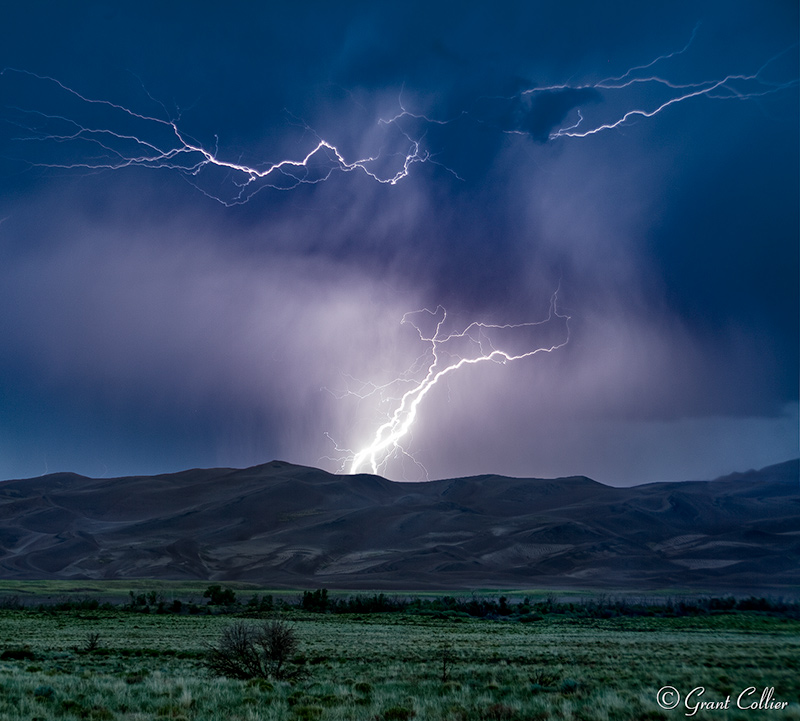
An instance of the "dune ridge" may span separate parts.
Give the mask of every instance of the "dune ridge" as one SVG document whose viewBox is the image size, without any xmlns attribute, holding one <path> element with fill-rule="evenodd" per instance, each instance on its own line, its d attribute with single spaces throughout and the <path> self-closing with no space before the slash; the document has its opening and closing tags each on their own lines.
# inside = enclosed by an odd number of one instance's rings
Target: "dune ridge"
<svg viewBox="0 0 800 721">
<path fill-rule="evenodd" d="M 486 475 L 413 484 L 393 482 L 371 475 L 344 476 L 279 461 L 244 469 L 197 469 L 159 476 L 94 479 L 66 473 L 0 483 L 0 577 L 8 579 L 60 578 L 115 579 L 132 577 L 253 581 L 274 587 L 391 588 L 568 587 L 615 589 L 669 588 L 780 591 L 800 588 L 800 461 L 794 461 L 710 481 L 658 483 L 626 488 L 609 487 L 584 477 L 542 480 Z"/>
</svg>

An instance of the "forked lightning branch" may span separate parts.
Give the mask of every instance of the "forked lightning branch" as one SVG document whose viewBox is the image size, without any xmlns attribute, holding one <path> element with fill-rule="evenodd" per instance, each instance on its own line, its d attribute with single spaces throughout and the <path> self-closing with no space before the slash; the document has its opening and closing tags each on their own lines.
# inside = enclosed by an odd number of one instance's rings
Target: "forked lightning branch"
<svg viewBox="0 0 800 721">
<path fill-rule="evenodd" d="M 336 450 L 342 454 L 340 470 L 353 474 L 364 472 L 390 475 L 393 462 L 409 460 L 427 476 L 424 465 L 416 459 L 408 441 L 426 399 L 436 386 L 456 372 L 468 372 L 468 367 L 486 363 L 504 364 L 530 358 L 541 353 L 550 353 L 566 345 L 569 340 L 569 316 L 558 310 L 558 292 L 551 297 L 548 315 L 541 321 L 499 325 L 475 322 L 460 331 L 448 330 L 448 313 L 440 306 L 433 311 L 426 309 L 405 314 L 401 322 L 414 328 L 425 348 L 410 369 L 392 380 L 381 385 L 363 384 L 361 391 L 349 391 L 339 396 L 356 396 L 360 401 L 371 400 L 381 407 L 388 407 L 385 421 L 380 423 L 369 441 L 356 452 L 336 446 Z"/>
<path fill-rule="evenodd" d="M 14 68 L 2 69 L 5 121 L 19 128 L 19 160 L 34 166 L 80 172 L 117 171 L 135 167 L 166 170 L 179 174 L 208 197 L 227 206 L 246 203 L 264 189 L 288 191 L 303 185 L 322 183 L 341 173 L 360 173 L 378 184 L 395 185 L 409 176 L 415 165 L 430 163 L 442 166 L 458 179 L 459 168 L 444 167 L 437 158 L 441 149 L 426 147 L 428 128 L 467 120 L 503 133 L 537 136 L 530 129 L 540 98 L 572 99 L 563 124 L 555 124 L 544 138 L 550 140 L 584 138 L 649 119 L 678 105 L 702 98 L 713 101 L 755 100 L 798 86 L 795 69 L 787 79 L 785 65 L 794 48 L 784 49 L 750 72 L 729 73 L 718 77 L 676 80 L 675 60 L 689 51 L 697 36 L 697 27 L 684 47 L 633 67 L 620 75 L 582 83 L 535 86 L 510 97 L 481 97 L 454 117 L 443 119 L 405 107 L 404 90 L 398 92 L 399 113 L 377 121 L 378 128 L 363 127 L 363 136 L 376 136 L 370 153 L 353 157 L 332 139 L 321 137 L 308 123 L 297 121 L 304 137 L 300 152 L 293 157 L 243 160 L 249 154 L 241 148 L 227 147 L 219 136 L 206 143 L 190 135 L 180 109 L 172 111 L 145 91 L 156 112 L 141 112 L 105 98 L 92 98 L 52 77 Z M 517 118 L 516 124 L 499 126 L 491 119 L 499 114 Z M 589 118 L 581 102 L 593 109 Z M 459 143 L 457 135 L 446 142 Z M 14 94 L 27 98 L 15 102 Z"/>
</svg>

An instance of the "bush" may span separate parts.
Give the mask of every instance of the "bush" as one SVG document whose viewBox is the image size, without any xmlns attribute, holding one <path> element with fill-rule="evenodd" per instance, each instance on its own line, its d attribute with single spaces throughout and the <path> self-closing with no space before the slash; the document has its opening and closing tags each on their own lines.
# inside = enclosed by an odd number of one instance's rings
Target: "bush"
<svg viewBox="0 0 800 721">
<path fill-rule="evenodd" d="M 315 721 L 321 718 L 324 712 L 322 707 L 315 705 L 294 706 L 293 712 L 298 721 Z"/>
<path fill-rule="evenodd" d="M 327 589 L 319 589 L 315 591 L 304 591 L 302 601 L 302 608 L 305 610 L 324 613 L 328 608 L 328 593 Z"/>
<path fill-rule="evenodd" d="M 562 681 L 560 685 L 560 690 L 562 694 L 573 694 L 577 692 L 579 688 L 579 683 L 573 679 L 567 678 Z"/>
<path fill-rule="evenodd" d="M 35 654 L 28 648 L 17 648 L 15 649 L 7 649 L 0 653 L 0 660 L 35 660 Z"/>
<path fill-rule="evenodd" d="M 99 649 L 101 636 L 98 632 L 89 632 L 85 638 L 83 646 L 79 651 L 83 653 L 91 653 Z"/>
<path fill-rule="evenodd" d="M 482 715 L 483 718 L 495 721 L 505 721 L 511 719 L 515 716 L 515 712 L 513 708 L 507 705 L 500 703 L 496 703 L 486 708 Z"/>
<path fill-rule="evenodd" d="M 256 594 L 249 599 L 246 605 L 246 610 L 250 612 L 259 613 L 272 613 L 274 606 L 274 604 L 272 595 L 265 595 L 263 598 Z"/>
<path fill-rule="evenodd" d="M 298 649 L 299 643 L 293 627 L 285 622 L 277 620 L 272 620 L 256 625 L 239 622 L 233 624 L 224 630 L 217 646 L 210 649 L 205 660 L 206 666 L 214 673 L 236 679 L 246 680 L 254 678 L 273 679 L 289 679 L 300 675 L 300 668 L 289 660 Z"/>
<path fill-rule="evenodd" d="M 555 686 L 560 679 L 560 675 L 558 673 L 552 672 L 546 669 L 539 668 L 532 670 L 529 680 L 534 687 L 541 688 L 547 688 Z"/>
<path fill-rule="evenodd" d="M 413 710 L 403 706 L 398 705 L 389 708 L 384 711 L 382 717 L 386 721 L 407 721 L 416 715 Z"/>
<path fill-rule="evenodd" d="M 209 586 L 203 594 L 203 598 L 209 598 L 209 603 L 213 605 L 233 605 L 236 601 L 236 594 L 231 588 L 223 588 L 217 584 Z"/>
<path fill-rule="evenodd" d="M 55 696 L 55 691 L 52 686 L 46 685 L 35 687 L 34 692 L 34 697 L 44 699 L 51 699 Z"/>
</svg>

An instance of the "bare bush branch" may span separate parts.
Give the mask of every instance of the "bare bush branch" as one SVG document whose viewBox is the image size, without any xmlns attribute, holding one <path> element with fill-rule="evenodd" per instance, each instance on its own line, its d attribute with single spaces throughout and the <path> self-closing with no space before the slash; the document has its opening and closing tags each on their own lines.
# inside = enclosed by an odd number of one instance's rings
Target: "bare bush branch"
<svg viewBox="0 0 800 721">
<path fill-rule="evenodd" d="M 273 620 L 261 624 L 257 642 L 261 648 L 264 656 L 268 660 L 272 675 L 276 678 L 281 678 L 284 674 L 284 669 L 291 657 L 298 649 L 299 643 L 293 627 L 283 621 Z"/>
<path fill-rule="evenodd" d="M 100 633 L 95 632 L 88 633 L 84 642 L 83 651 L 86 653 L 90 653 L 98 649 L 100 645 L 100 641 L 101 637 Z"/>
<path fill-rule="evenodd" d="M 298 650 L 299 642 L 292 626 L 280 620 L 272 620 L 253 625 L 242 622 L 237 622 L 227 627 L 223 632 L 217 645 L 209 649 L 205 662 L 207 667 L 214 673 L 237 679 L 263 678 L 284 679 L 297 675 L 298 670 L 291 667 L 291 657 Z"/>
</svg>

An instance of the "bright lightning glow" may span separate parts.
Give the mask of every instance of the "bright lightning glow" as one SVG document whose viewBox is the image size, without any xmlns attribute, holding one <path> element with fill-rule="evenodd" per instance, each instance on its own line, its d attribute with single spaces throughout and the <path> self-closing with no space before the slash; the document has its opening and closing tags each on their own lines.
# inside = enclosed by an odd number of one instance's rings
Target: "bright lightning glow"
<svg viewBox="0 0 800 721">
<path fill-rule="evenodd" d="M 32 164 L 43 167 L 93 170 L 116 170 L 136 166 L 167 169 L 179 172 L 203 193 L 227 206 L 245 203 L 263 188 L 290 190 L 302 184 L 316 184 L 327 180 L 336 171 L 345 172 L 360 171 L 378 183 L 394 185 L 409 175 L 412 164 L 428 162 L 438 164 L 418 140 L 396 127 L 393 150 L 348 161 L 334 144 L 320 137 L 306 124 L 301 125 L 305 132 L 314 138 L 313 146 L 302 157 L 259 165 L 251 165 L 222 158 L 217 146 L 212 151 L 182 130 L 178 119 L 167 119 L 142 114 L 110 101 L 88 98 L 54 78 L 12 68 L 4 68 L 0 75 L 17 75 L 55 86 L 77 109 L 76 116 L 13 107 L 20 117 L 14 122 L 30 134 L 18 140 L 78 145 L 86 144 L 100 154 L 62 163 L 46 162 Z M 232 190 L 225 193 L 218 189 L 208 190 L 198 185 L 201 174 L 211 175 L 216 172 L 213 178 Z M 76 119 L 79 112 L 87 117 L 82 120 Z M 381 121 L 380 125 L 394 125 L 390 122 Z"/>
<path fill-rule="evenodd" d="M 163 104 L 148 96 L 161 110 L 148 115 L 108 100 L 90 98 L 52 77 L 11 68 L 0 71 L 0 76 L 33 83 L 51 93 L 56 110 L 6 106 L 17 115 L 4 119 L 22 128 L 21 143 L 41 143 L 62 149 L 62 161 L 29 162 L 34 166 L 94 172 L 139 167 L 175 171 L 207 196 L 227 206 L 246 203 L 264 188 L 288 191 L 303 185 L 323 183 L 337 173 L 359 172 L 379 184 L 394 186 L 410 175 L 413 165 L 438 162 L 426 134 L 460 142 L 458 133 L 449 133 L 449 125 L 474 122 L 499 132 L 553 142 L 588 137 L 651 118 L 694 99 L 751 101 L 798 86 L 798 77 L 775 81 L 786 69 L 775 69 L 795 45 L 767 60 L 755 72 L 722 74 L 706 79 L 678 78 L 676 65 L 697 41 L 699 25 L 682 48 L 658 56 L 615 76 L 589 82 L 537 86 L 506 97 L 478 97 L 472 105 L 444 119 L 406 108 L 404 88 L 398 95 L 399 113 L 378 121 L 379 139 L 370 154 L 355 158 L 299 120 L 307 145 L 295 156 L 269 162 L 245 161 L 220 150 L 218 137 L 211 147 L 188 134 L 179 112 L 171 114 Z M 342 471 L 383 473 L 393 461 L 408 459 L 424 469 L 407 449 L 423 403 L 435 386 L 455 372 L 486 361 L 502 364 L 557 350 L 569 342 L 569 317 L 559 312 L 555 294 L 546 320 L 531 323 L 496 325 L 475 322 L 460 331 L 447 330 L 448 316 L 442 307 L 405 314 L 402 322 L 415 328 L 426 349 L 409 371 L 381 386 L 367 384 L 347 393 L 363 400 L 375 399 L 388 408 L 366 446 L 356 451 L 341 449 Z M 536 342 L 531 331 L 552 323 L 564 326 L 562 335 L 553 343 Z M 547 102 L 558 101 L 547 113 Z"/>
<path fill-rule="evenodd" d="M 163 116 L 140 113 L 112 101 L 89 98 L 52 77 L 7 67 L 0 76 L 33 83 L 44 92 L 52 92 L 49 102 L 55 102 L 56 111 L 7 106 L 16 116 L 5 119 L 26 131 L 19 141 L 56 144 L 63 154 L 64 162 L 28 162 L 41 167 L 101 171 L 137 167 L 168 169 L 177 172 L 204 194 L 228 206 L 245 203 L 263 189 L 289 190 L 326 181 L 335 173 L 360 172 L 379 184 L 395 185 L 408 176 L 414 164 L 439 164 L 433 151 L 425 147 L 427 129 L 437 125 L 441 133 L 456 122 L 473 122 L 509 134 L 531 136 L 540 141 L 587 137 L 657 116 L 672 107 L 700 97 L 715 100 L 753 100 L 797 86 L 797 76 L 779 81 L 767 78 L 787 72 L 776 67 L 796 45 L 767 60 L 752 74 L 739 73 L 690 82 L 675 81 L 675 62 L 696 43 L 698 24 L 683 48 L 664 54 L 615 76 L 588 83 L 547 85 L 531 88 L 509 97 L 480 97 L 469 107 L 444 120 L 406 108 L 404 88 L 399 91 L 397 114 L 378 121 L 380 132 L 375 153 L 349 160 L 339 146 L 320 136 L 304 122 L 292 119 L 311 141 L 298 156 L 265 163 L 249 162 L 224 157 L 216 137 L 213 149 L 187 134 L 178 112 L 171 118 L 166 106 L 145 92 Z M 538 124 L 550 122 L 539 104 L 553 101 L 564 102 L 564 124 L 540 128 Z M 592 113 L 577 102 L 591 103 Z M 456 170 L 441 165 L 458 179 Z M 654 75 L 657 66 L 663 71 Z"/>
<path fill-rule="evenodd" d="M 385 474 L 388 463 L 402 457 L 409 458 L 427 475 L 425 469 L 404 447 L 403 442 L 411 432 L 423 401 L 433 388 L 448 375 L 472 365 L 487 362 L 502 364 L 531 357 L 540 353 L 549 353 L 566 345 L 569 340 L 569 317 L 557 309 L 557 292 L 551 299 L 548 316 L 544 320 L 518 324 L 495 325 L 475 322 L 460 331 L 448 331 L 446 327 L 448 319 L 446 311 L 440 306 L 433 311 L 426 309 L 405 314 L 401 323 L 411 325 L 427 348 L 408 371 L 393 381 L 379 386 L 369 384 L 360 391 L 348 391 L 345 395 L 352 395 L 362 399 L 374 397 L 391 404 L 386 420 L 377 427 L 371 441 L 359 451 L 350 453 L 343 460 L 341 470 L 352 474 L 366 472 Z M 548 325 L 559 324 L 557 340 L 542 344 L 537 342 L 535 336 L 544 332 L 554 333 L 553 328 L 543 328 Z"/>
</svg>

